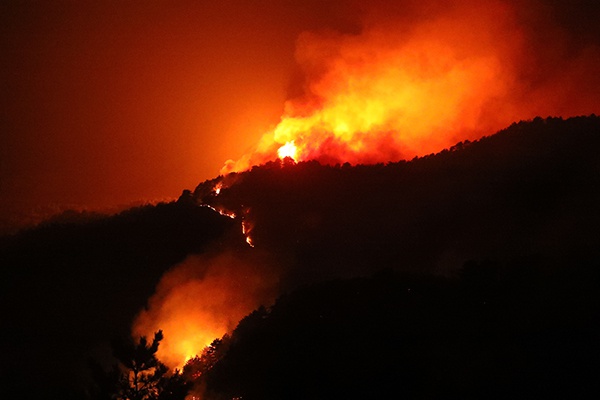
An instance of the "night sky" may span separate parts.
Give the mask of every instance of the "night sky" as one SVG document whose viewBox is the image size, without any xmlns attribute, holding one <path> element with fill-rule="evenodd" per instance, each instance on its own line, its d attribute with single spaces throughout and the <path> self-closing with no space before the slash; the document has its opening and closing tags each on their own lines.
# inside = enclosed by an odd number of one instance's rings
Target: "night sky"
<svg viewBox="0 0 600 400">
<path fill-rule="evenodd" d="M 511 66 L 510 101 L 500 97 L 503 106 L 484 109 L 481 113 L 502 115 L 485 126 L 484 132 L 469 133 L 470 139 L 499 130 L 514 120 L 550 115 L 571 116 L 596 112 L 600 101 L 598 76 L 600 32 L 596 1 L 532 1 L 496 2 L 491 7 L 472 1 L 459 2 L 375 1 L 367 5 L 353 1 L 134 1 L 5 1 L 0 7 L 1 84 L 0 149 L 0 201 L 2 229 L 68 208 L 107 209 L 113 211 L 138 202 L 171 199 L 205 179 L 216 177 L 227 159 L 236 160 L 253 149 L 263 134 L 279 122 L 286 100 L 302 96 L 313 72 L 305 65 L 298 67 L 297 41 L 301 34 L 356 36 L 373 27 L 391 30 L 400 37 L 419 24 L 447 14 L 449 19 L 465 14 L 465 32 L 477 28 L 479 11 L 496 7 L 492 14 L 508 21 L 502 29 L 492 33 L 492 46 L 510 48 L 519 46 L 518 61 L 505 59 Z"/>
<path fill-rule="evenodd" d="M 295 39 L 302 30 L 325 28 L 348 30 L 352 16 L 345 17 L 347 7 L 320 1 L 297 2 L 263 1 L 258 3 L 242 1 L 136 1 L 82 1 L 7 1 L 0 6 L 1 79 L 0 156 L 0 202 L 4 219 L 6 211 L 19 210 L 27 214 L 39 207 L 53 212 L 63 207 L 109 207 L 126 205 L 133 202 L 177 197 L 184 188 L 194 187 L 199 181 L 217 175 L 225 160 L 238 157 L 257 141 L 263 131 L 278 121 L 293 76 Z"/>
</svg>

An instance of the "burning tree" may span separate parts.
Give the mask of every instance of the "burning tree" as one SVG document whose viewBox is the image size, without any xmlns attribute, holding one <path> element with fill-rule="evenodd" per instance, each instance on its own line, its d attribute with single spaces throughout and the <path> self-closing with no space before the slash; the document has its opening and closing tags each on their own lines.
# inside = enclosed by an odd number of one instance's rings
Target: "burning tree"
<svg viewBox="0 0 600 400">
<path fill-rule="evenodd" d="M 183 375 L 187 381 L 194 385 L 190 392 L 192 399 L 197 398 L 204 398 L 206 391 L 206 375 L 217 363 L 222 358 L 229 348 L 231 340 L 230 336 L 227 334 L 221 338 L 217 338 L 208 346 L 203 349 L 202 353 L 188 360 L 183 368 Z"/>
</svg>

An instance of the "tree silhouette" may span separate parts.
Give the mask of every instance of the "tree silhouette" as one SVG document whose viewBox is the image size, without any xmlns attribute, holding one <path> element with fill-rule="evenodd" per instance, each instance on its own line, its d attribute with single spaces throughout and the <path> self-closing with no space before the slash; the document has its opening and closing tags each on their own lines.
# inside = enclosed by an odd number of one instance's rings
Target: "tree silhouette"
<svg viewBox="0 0 600 400">
<path fill-rule="evenodd" d="M 100 399 L 133 400 L 184 400 L 188 393 L 191 386 L 177 369 L 171 375 L 167 366 L 158 360 L 156 355 L 160 342 L 163 338 L 163 333 L 159 330 L 154 335 L 153 341 L 149 344 L 147 338 L 142 336 L 137 344 L 130 340 L 114 340 L 113 345 L 113 354 L 118 362 L 109 372 L 105 373 L 96 365 L 92 365 L 92 372 L 97 385 L 94 397 Z"/>
</svg>

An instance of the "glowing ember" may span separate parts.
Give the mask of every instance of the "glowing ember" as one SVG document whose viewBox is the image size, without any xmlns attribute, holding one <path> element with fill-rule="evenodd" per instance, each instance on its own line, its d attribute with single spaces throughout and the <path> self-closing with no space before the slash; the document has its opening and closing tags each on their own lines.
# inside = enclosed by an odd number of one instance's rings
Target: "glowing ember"
<svg viewBox="0 0 600 400">
<path fill-rule="evenodd" d="M 250 236 L 250 232 L 252 228 L 250 224 L 247 220 L 243 219 L 241 224 L 242 228 L 242 232 L 243 234 L 246 238 L 246 243 L 252 247 L 254 247 L 253 241 L 252 240 Z"/>
<path fill-rule="evenodd" d="M 250 236 L 250 231 L 252 230 L 252 226 L 250 222 L 246 218 L 250 210 L 249 209 L 245 209 L 241 218 L 241 227 L 242 233 L 245 237 L 245 241 L 249 246 L 254 247 L 254 243 Z M 199 206 L 209 208 L 214 211 L 221 215 L 226 216 L 232 219 L 236 219 L 237 215 L 233 212 L 220 208 L 216 208 L 210 205 L 206 204 L 202 204 Z M 216 187 L 221 187 L 219 183 Z"/>
<path fill-rule="evenodd" d="M 284 159 L 284 158 L 288 157 L 294 160 L 295 161 L 297 161 L 297 148 L 295 144 L 294 145 L 294 140 L 287 142 L 286 144 L 279 148 L 277 152 L 280 159 Z"/>
<path fill-rule="evenodd" d="M 220 182 L 216 184 L 213 190 L 214 190 L 215 195 L 219 195 L 221 191 L 223 185 L 222 182 Z"/>
<path fill-rule="evenodd" d="M 232 212 L 221 209 L 218 209 L 214 207 L 207 204 L 201 204 L 202 207 L 206 207 L 220 214 L 221 215 L 234 219 L 236 218 L 236 214 Z"/>
</svg>

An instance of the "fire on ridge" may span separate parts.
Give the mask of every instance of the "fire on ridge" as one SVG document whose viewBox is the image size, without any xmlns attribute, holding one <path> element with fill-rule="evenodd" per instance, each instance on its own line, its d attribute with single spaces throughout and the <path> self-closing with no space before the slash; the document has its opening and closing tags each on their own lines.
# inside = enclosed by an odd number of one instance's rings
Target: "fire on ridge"
<svg viewBox="0 0 600 400">
<path fill-rule="evenodd" d="M 354 165 L 398 161 L 437 152 L 460 141 L 476 139 L 491 134 L 515 121 L 550 115 L 563 117 L 593 113 L 600 99 L 589 90 L 590 80 L 596 79 L 599 56 L 597 49 L 587 50 L 568 62 L 547 57 L 559 57 L 568 38 L 561 38 L 561 32 L 546 32 L 547 36 L 557 38 L 556 42 L 543 42 L 552 50 L 540 48 L 540 33 L 534 28 L 540 21 L 527 19 L 526 15 L 535 15 L 532 2 L 529 13 L 524 12 L 523 6 L 503 1 L 480 2 L 463 0 L 449 7 L 439 5 L 410 19 L 391 16 L 379 19 L 366 17 L 362 31 L 356 35 L 327 32 L 303 33 L 297 40 L 296 60 L 304 75 L 304 93 L 287 101 L 279 123 L 263 135 L 253 149 L 239 159 L 227 161 L 220 173 L 240 172 L 275 159 L 289 157 L 296 161 L 316 160 L 324 164 L 349 163 Z M 565 68 L 548 68 L 563 63 Z"/>
</svg>

